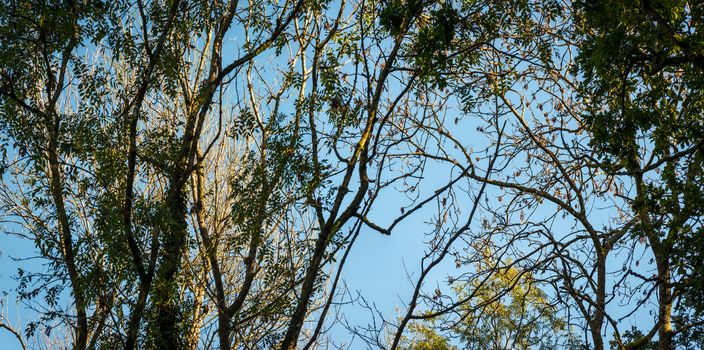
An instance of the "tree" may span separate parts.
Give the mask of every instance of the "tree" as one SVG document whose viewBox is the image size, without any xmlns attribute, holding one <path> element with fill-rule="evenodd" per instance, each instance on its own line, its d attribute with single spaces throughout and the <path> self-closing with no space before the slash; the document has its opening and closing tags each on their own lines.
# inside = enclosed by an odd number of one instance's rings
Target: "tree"
<svg viewBox="0 0 704 350">
<path fill-rule="evenodd" d="M 404 339 L 405 349 L 455 349 L 449 339 L 456 339 L 462 348 L 481 349 L 544 349 L 557 347 L 561 340 L 567 339 L 565 326 L 565 322 L 556 315 L 556 307 L 550 304 L 545 294 L 535 283 L 529 271 L 522 270 L 509 261 L 498 268 L 498 272 L 483 280 L 472 280 L 471 284 L 461 283 L 453 286 L 458 299 L 467 299 L 452 316 L 437 320 L 433 318 L 423 319 L 411 326 L 409 335 Z M 478 263 L 475 268 L 479 271 L 495 270 L 498 263 L 493 257 L 493 252 L 486 250 L 484 260 Z M 434 329 L 446 329 L 451 334 L 447 337 L 437 334 Z"/>
<path fill-rule="evenodd" d="M 487 228 L 493 228 L 501 247 L 513 247 L 510 256 L 528 266 L 554 289 L 551 295 L 577 312 L 582 327 L 588 330 L 595 348 L 604 348 L 604 329 L 610 326 L 620 347 L 636 348 L 646 343 L 667 324 L 675 300 L 659 294 L 653 326 L 643 338 L 622 342 L 618 322 L 639 311 L 640 307 L 654 298 L 654 291 L 667 292 L 677 285 L 684 294 L 689 277 L 688 269 L 697 266 L 697 253 L 684 253 L 693 259 L 679 262 L 682 269 L 664 280 L 660 276 L 669 274 L 666 268 L 651 277 L 645 266 L 656 262 L 658 256 L 665 259 L 657 243 L 647 244 L 648 238 L 638 233 L 646 215 L 636 210 L 639 195 L 628 189 L 636 187 L 639 172 L 629 172 L 592 154 L 604 155 L 605 149 L 599 138 L 609 136 L 611 151 L 623 152 L 625 136 L 614 132 L 622 121 L 615 113 L 610 119 L 596 118 L 610 103 L 619 104 L 619 95 L 600 96 L 588 79 L 581 86 L 582 61 L 574 62 L 572 54 L 584 52 L 580 59 L 603 69 L 615 63 L 612 53 L 617 47 L 632 48 L 617 41 L 595 40 L 599 33 L 589 32 L 582 37 L 571 19 L 604 20 L 609 23 L 600 28 L 606 31 L 619 27 L 611 14 L 614 10 L 603 9 L 602 15 L 582 16 L 557 3 L 536 12 L 542 15 L 520 38 L 528 43 L 500 42 L 493 63 L 483 73 L 490 77 L 485 85 L 477 84 L 476 74 L 456 73 L 449 80 L 450 86 L 465 87 L 463 104 L 471 107 L 467 113 L 485 117 L 487 126 L 476 128 L 486 134 L 492 145 L 473 152 L 478 157 L 491 154 L 494 144 L 503 139 L 502 152 L 498 154 L 496 169 L 503 169 L 490 178 L 471 173 L 473 179 L 499 189 L 495 201 L 483 208 L 490 215 L 484 221 Z M 694 134 L 678 149 L 662 155 L 647 146 L 640 148 L 647 180 L 662 184 L 671 183 L 661 166 L 680 162 L 683 169 L 700 169 L 694 154 L 699 152 L 699 136 Z M 699 226 L 697 201 L 691 201 L 684 206 L 674 206 L 686 224 L 683 232 L 696 232 Z M 683 170 L 670 174 L 681 181 L 692 175 L 688 188 L 697 194 L 700 182 L 695 171 Z M 474 98 L 482 93 L 497 97 L 494 104 L 477 104 Z M 655 145 L 659 133 L 642 136 L 636 144 Z M 622 316 L 623 306 L 616 308 L 613 303 L 620 298 L 631 309 Z M 670 214 L 659 212 L 658 227 L 669 221 Z M 590 45 L 615 45 L 600 47 L 597 55 L 586 51 Z M 679 325 L 683 331 L 699 323 L 691 320 Z M 661 89 L 671 95 L 680 90 L 668 87 Z M 670 235 L 692 242 L 687 236 L 678 233 Z M 636 258 L 645 254 L 654 254 L 653 259 Z M 604 79 L 621 77 L 607 72 Z M 674 131 L 677 124 L 667 124 L 667 130 Z M 614 86 L 597 78 L 605 88 Z M 653 23 L 638 18 L 634 23 Z M 690 120 L 700 120 L 701 116 L 691 116 Z M 439 131 L 445 136 L 453 137 L 451 133 Z M 670 110 L 680 114 L 679 106 Z M 679 282 L 667 282 L 671 277 Z M 675 299 L 683 294 L 673 293 Z M 660 344 L 665 349 L 673 346 Z M 637 30 L 628 33 L 639 35 Z M 669 207 L 661 204 L 657 208 Z"/>
<path fill-rule="evenodd" d="M 178 332 L 182 318 L 178 281 L 188 237 L 186 184 L 201 161 L 196 155 L 206 117 L 213 107 L 213 98 L 226 77 L 272 45 L 300 10 L 302 2 L 271 6 L 274 14 L 262 17 L 260 8 L 250 8 L 248 13 L 235 16 L 237 2 L 190 6 L 177 0 L 168 2 L 50 3 L 35 6 L 30 2 L 3 3 L 2 35 L 3 67 L 0 87 L 3 135 L 19 156 L 13 167 L 14 185 L 5 188 L 8 217 L 19 217 L 45 259 L 54 262 L 49 274 L 22 274 L 21 287 L 36 277 L 45 283 L 22 294 L 27 299 L 35 298 L 45 289 L 50 306 L 55 309 L 63 282 L 69 278 L 75 318 L 57 309 L 44 313 L 48 320 L 61 317 L 75 330 L 74 348 L 118 346 L 133 349 L 138 343 L 149 342 L 163 348 L 176 348 L 184 343 Z M 256 17 L 259 21 L 244 44 L 245 54 L 229 63 L 222 63 L 223 41 L 235 18 L 240 24 Z M 190 54 L 201 54 L 201 59 L 195 63 L 182 60 Z M 124 32 L 123 19 L 133 27 Z M 148 321 L 159 326 L 144 328 Z M 58 242 L 54 239 L 53 230 L 58 230 Z M 131 311 L 124 315 L 123 306 Z"/>
<path fill-rule="evenodd" d="M 8 234 L 33 242 L 46 270 L 19 269 L 17 290 L 35 317 L 23 334 L 2 319 L 0 325 L 29 347 L 198 349 L 319 348 L 336 346 L 330 327 L 349 327 L 351 336 L 373 348 L 454 348 L 460 342 L 483 348 L 530 348 L 561 346 L 636 348 L 656 342 L 661 350 L 701 343 L 701 248 L 702 182 L 701 10 L 689 2 L 634 2 L 367 0 L 352 2 L 287 0 L 266 2 L 153 0 L 39 2 L 14 0 L 0 4 L 0 137 L 3 147 L 0 212 Z M 346 260 L 361 234 L 393 235 L 409 220 L 423 221 L 422 254 L 407 274 L 412 284 L 397 315 L 384 315 L 345 287 Z M 347 326 L 344 308 L 351 303 L 371 310 L 369 327 Z M 640 333 L 626 329 L 620 321 L 652 311 L 650 328 Z M 556 340 L 544 335 L 558 328 Z"/>
<path fill-rule="evenodd" d="M 606 173 L 630 177 L 636 192 L 627 200 L 637 220 L 630 234 L 647 240 L 654 256 L 657 267 L 659 349 L 669 349 L 675 332 L 672 325 L 672 311 L 675 300 L 684 296 L 691 305 L 699 310 L 701 281 L 695 271 L 702 266 L 701 247 L 702 226 L 700 220 L 702 212 L 702 146 L 701 104 L 704 61 L 701 28 L 703 24 L 701 7 L 687 1 L 656 3 L 648 1 L 611 2 L 603 1 L 594 3 L 577 2 L 580 35 L 584 39 L 578 66 L 585 78 L 581 85 L 589 107 L 585 120 L 594 136 L 591 142 L 596 152 L 597 163 Z"/>
</svg>

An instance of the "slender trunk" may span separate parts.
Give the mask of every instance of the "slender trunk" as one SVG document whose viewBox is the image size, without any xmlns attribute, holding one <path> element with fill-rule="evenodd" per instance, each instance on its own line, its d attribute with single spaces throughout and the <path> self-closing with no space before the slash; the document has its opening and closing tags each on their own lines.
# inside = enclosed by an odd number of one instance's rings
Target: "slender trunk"
<svg viewBox="0 0 704 350">
<path fill-rule="evenodd" d="M 643 179 L 643 174 L 639 173 L 635 178 L 637 194 L 637 198 L 641 203 L 638 207 L 638 214 L 654 255 L 658 272 L 658 301 L 659 303 L 658 316 L 659 327 L 658 332 L 658 348 L 661 350 L 668 350 L 673 348 L 672 340 L 673 334 L 671 321 L 672 303 L 672 296 L 670 283 L 671 275 L 669 258 L 671 251 L 669 245 L 665 242 L 661 241 L 657 231 L 650 219 L 651 208 L 647 206 L 645 183 Z"/>
<path fill-rule="evenodd" d="M 596 309 L 591 324 L 591 333 L 594 344 L 594 350 L 604 350 L 604 341 L 601 332 L 604 320 L 604 316 L 606 289 L 606 263 L 604 254 L 601 252 L 601 248 L 597 246 L 598 251 L 596 264 L 597 272 L 597 284 Z"/>
<path fill-rule="evenodd" d="M 229 350 L 231 341 L 229 327 L 230 329 L 230 318 L 224 310 L 218 309 L 218 336 L 221 350 Z"/>
<path fill-rule="evenodd" d="M 138 297 L 134 307 L 131 311 L 127 329 L 128 333 L 125 345 L 125 350 L 132 350 L 136 348 L 137 340 L 139 336 L 140 327 L 141 321 L 143 318 L 146 305 L 149 287 L 151 283 L 146 283 L 143 281 L 139 284 Z"/>
<path fill-rule="evenodd" d="M 177 166 L 170 178 L 166 201 L 167 217 L 163 232 L 162 257 L 161 264 L 157 273 L 155 291 L 155 304 L 157 312 L 157 347 L 161 349 L 181 349 L 184 344 L 179 336 L 178 331 L 181 316 L 178 304 L 178 284 L 175 279 L 180 271 L 182 262 L 182 255 L 187 243 L 188 230 L 186 216 L 188 211 L 185 194 L 185 185 L 196 159 L 198 140 L 217 85 L 214 81 L 217 69 L 213 68 L 201 94 L 205 96 L 203 104 L 191 109 L 187 116 L 181 148 L 178 158 Z M 214 45 L 214 50 L 219 50 L 218 45 Z"/>
<path fill-rule="evenodd" d="M 141 252 L 134 234 L 132 226 L 132 209 L 134 198 L 134 183 L 136 175 L 137 153 L 137 129 L 141 108 L 153 78 L 155 69 L 163 49 L 166 44 L 168 35 L 175 20 L 180 4 L 180 0 L 174 0 L 170 6 L 168 19 L 166 23 L 165 30 L 161 33 L 154 51 L 148 53 L 150 60 L 148 65 L 144 71 L 136 94 L 124 112 L 128 120 L 128 144 L 127 163 L 128 169 L 126 179 L 125 199 L 123 213 L 123 223 L 128 245 L 139 279 L 137 302 L 131 312 L 128 324 L 128 333 L 125 345 L 125 350 L 131 350 L 135 348 L 139 334 L 141 322 L 144 317 L 146 305 L 153 278 L 154 259 L 150 259 L 150 267 L 145 267 L 142 259 Z M 156 258 L 158 243 L 157 237 L 151 241 L 157 245 L 152 246 L 152 256 Z M 148 37 L 143 38 L 148 43 Z"/>
<path fill-rule="evenodd" d="M 205 284 L 196 281 L 194 288 L 194 307 L 191 322 L 184 341 L 185 345 L 184 350 L 197 350 L 200 337 L 200 333 L 202 322 L 205 316 L 205 315 L 202 311 L 202 305 L 205 293 Z M 207 278 L 207 266 L 205 266 L 203 276 Z"/>
<path fill-rule="evenodd" d="M 141 252 L 133 235 L 132 226 L 132 209 L 134 198 L 134 193 L 133 186 L 136 170 L 136 158 L 137 154 L 136 141 L 137 116 L 135 115 L 130 122 L 128 158 L 128 169 L 125 194 L 125 204 L 123 214 L 123 223 L 125 230 L 128 245 L 139 280 L 137 300 L 130 314 L 127 329 L 127 338 L 125 344 L 125 350 L 131 350 L 135 349 L 139 335 L 140 328 L 144 313 L 151 284 L 151 278 L 148 277 L 141 257 Z M 138 101 L 143 98 L 143 93 Z"/>
<path fill-rule="evenodd" d="M 202 221 L 202 218 L 199 218 L 199 226 L 201 226 L 201 235 L 203 239 L 210 268 L 215 284 L 216 302 L 218 318 L 218 335 L 219 345 L 221 350 L 230 350 L 230 327 L 231 319 L 227 312 L 227 307 L 225 294 L 222 279 L 222 275 L 217 258 L 217 250 L 216 243 L 209 235 Z"/>
<path fill-rule="evenodd" d="M 659 350 L 668 350 L 673 349 L 672 339 L 673 333 L 671 321 L 672 305 L 672 298 L 670 286 L 670 268 L 668 258 L 657 259 L 659 279 L 659 314 L 660 326 L 658 332 L 659 341 L 658 342 L 658 346 Z"/>
<path fill-rule="evenodd" d="M 96 311 L 93 315 L 94 320 L 96 317 L 98 321 L 96 321 L 92 331 L 92 336 L 87 346 L 87 349 L 95 349 L 98 342 L 101 337 L 106 326 L 106 321 L 110 316 L 111 311 L 114 306 L 115 297 L 115 293 L 111 291 L 109 296 L 100 298 L 96 306 Z"/>
<path fill-rule="evenodd" d="M 88 342 L 88 326 L 86 310 L 86 301 L 84 297 L 79 273 L 75 261 L 75 253 L 72 238 L 71 230 L 63 196 L 63 181 L 60 169 L 57 151 L 58 146 L 54 130 L 49 131 L 50 137 L 48 151 L 48 157 L 50 168 L 50 190 L 53 201 L 56 208 L 61 246 L 61 252 L 65 261 L 75 301 L 76 314 L 75 337 L 74 349 L 79 350 L 85 350 Z"/>
<path fill-rule="evenodd" d="M 328 237 L 331 232 L 326 231 L 322 231 L 316 242 L 314 254 L 302 285 L 301 295 L 291 320 L 287 331 L 281 345 L 281 350 L 295 350 L 297 347 L 297 340 L 303 325 L 308 308 L 309 303 L 314 291 L 315 280 L 327 245 Z"/>
<path fill-rule="evenodd" d="M 222 280 L 222 275 L 217 258 L 217 243 L 211 237 L 205 222 L 204 197 L 204 176 L 202 167 L 197 167 L 195 171 L 195 176 L 193 189 L 194 205 L 193 209 L 196 215 L 198 226 L 198 231 L 201 237 L 206 255 L 204 260 L 205 270 L 210 270 L 214 280 L 216 297 L 216 302 L 218 317 L 218 338 L 221 350 L 229 350 L 230 341 L 229 334 L 229 329 L 230 319 L 226 314 L 226 308 L 224 288 Z M 202 155 L 199 150 L 197 155 L 200 159 Z"/>
</svg>

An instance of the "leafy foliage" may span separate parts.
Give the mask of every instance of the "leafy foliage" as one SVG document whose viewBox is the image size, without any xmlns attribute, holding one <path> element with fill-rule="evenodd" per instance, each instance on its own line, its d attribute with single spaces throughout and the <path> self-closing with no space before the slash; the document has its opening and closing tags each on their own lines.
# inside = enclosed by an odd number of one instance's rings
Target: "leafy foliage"
<svg viewBox="0 0 704 350">
<path fill-rule="evenodd" d="M 456 349 L 451 339 L 456 339 L 462 348 L 481 349 L 543 349 L 554 348 L 567 331 L 565 321 L 556 315 L 556 309 L 547 299 L 546 295 L 537 285 L 531 273 L 509 263 L 507 267 L 502 269 L 484 279 L 478 279 L 468 283 L 456 283 L 453 287 L 458 298 L 469 302 L 461 304 L 458 320 L 446 319 L 441 321 L 449 326 L 450 337 L 444 337 L 434 330 L 445 326 L 433 326 L 436 321 L 430 320 L 415 324 L 409 329 L 408 349 Z M 497 262 L 488 254 L 476 267 L 478 271 L 491 271 Z"/>
<path fill-rule="evenodd" d="M 585 119 L 594 135 L 592 144 L 608 172 L 626 171 L 635 175 L 643 184 L 638 196 L 632 203 L 634 210 L 650 217 L 652 229 L 645 223 L 635 226 L 633 234 L 644 238 L 650 229 L 662 242 L 661 249 L 680 278 L 677 289 L 686 295 L 692 305 L 702 311 L 701 293 L 696 292 L 702 285 L 700 274 L 693 272 L 702 268 L 702 235 L 704 231 L 699 219 L 704 212 L 703 144 L 704 130 L 702 110 L 704 80 L 703 9 L 686 1 L 653 2 L 649 1 L 600 1 L 596 2 L 578 2 L 580 31 L 585 40 L 578 60 L 580 71 L 584 76 L 582 87 L 590 107 Z"/>
</svg>

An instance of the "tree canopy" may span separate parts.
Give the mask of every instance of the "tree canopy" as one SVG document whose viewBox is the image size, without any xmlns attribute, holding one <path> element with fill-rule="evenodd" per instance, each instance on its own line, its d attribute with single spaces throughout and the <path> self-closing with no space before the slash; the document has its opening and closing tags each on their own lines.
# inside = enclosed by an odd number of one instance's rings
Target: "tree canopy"
<svg viewBox="0 0 704 350">
<path fill-rule="evenodd" d="M 0 327 L 20 348 L 113 349 L 319 349 L 342 348 L 401 349 L 701 349 L 704 345 L 704 35 L 704 7 L 694 1 L 432 0 L 271 0 L 258 2 L 166 0 L 66 1 L 7 0 L 0 3 L 0 214 L 2 250 L 10 251 L 19 241 L 34 247 L 12 263 L 13 285 L 4 286 Z M 358 250 L 369 260 L 404 261 L 394 305 L 379 305 L 346 277 L 359 267 Z M 369 247 L 400 236 L 409 243 L 376 257 Z"/>
</svg>

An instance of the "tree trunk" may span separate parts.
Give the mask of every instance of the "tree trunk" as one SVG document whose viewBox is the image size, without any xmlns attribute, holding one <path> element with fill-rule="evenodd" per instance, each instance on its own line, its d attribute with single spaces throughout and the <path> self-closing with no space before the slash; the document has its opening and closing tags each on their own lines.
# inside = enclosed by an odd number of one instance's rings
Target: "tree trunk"
<svg viewBox="0 0 704 350">
<path fill-rule="evenodd" d="M 329 232 L 321 231 L 321 235 L 317 238 L 314 254 L 304 280 L 299 300 L 280 348 L 282 350 L 295 350 L 297 346 L 298 337 L 302 328 L 308 308 L 309 303 L 314 291 L 314 284 L 327 244 Z"/>
<path fill-rule="evenodd" d="M 156 342 L 157 348 L 166 350 L 181 349 L 183 344 L 179 335 L 180 312 L 178 286 L 175 280 L 181 268 L 182 253 L 187 241 L 186 205 L 183 190 L 181 186 L 171 188 L 166 202 L 169 222 L 164 224 L 162 257 L 161 264 L 157 272 L 155 290 L 155 297 L 157 332 Z M 180 180 L 172 181 L 172 186 Z"/>
<path fill-rule="evenodd" d="M 604 350 L 604 341 L 601 332 L 604 320 L 604 313 L 606 305 L 605 301 L 606 285 L 606 267 L 605 254 L 601 251 L 601 247 L 597 246 L 598 251 L 597 252 L 597 285 L 596 308 L 591 327 L 591 333 L 594 344 L 594 350 Z"/>
<path fill-rule="evenodd" d="M 670 286 L 670 271 L 668 259 L 662 258 L 664 259 L 658 259 L 658 269 L 660 281 L 659 288 L 659 314 L 660 326 L 658 332 L 659 341 L 658 346 L 659 350 L 668 350 L 673 349 L 672 339 L 673 333 L 671 321 L 672 303 L 672 298 Z"/>
<path fill-rule="evenodd" d="M 67 269 L 75 302 L 76 314 L 76 320 L 75 329 L 76 333 L 74 347 L 75 350 L 85 350 L 88 342 L 88 326 L 86 310 L 86 301 L 84 297 L 79 274 L 75 261 L 75 253 L 72 238 L 71 230 L 63 196 L 63 181 L 58 158 L 56 135 L 54 130 L 49 130 L 50 137 L 48 151 L 48 157 L 50 168 L 50 191 L 56 210 L 58 222 L 61 247 L 61 252 L 66 264 Z"/>
</svg>

